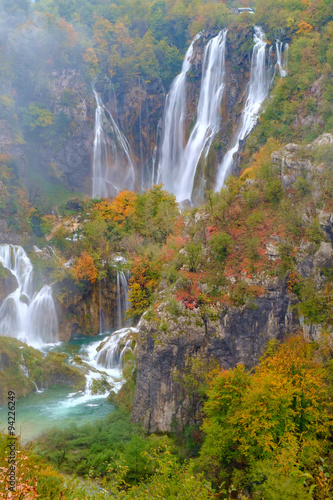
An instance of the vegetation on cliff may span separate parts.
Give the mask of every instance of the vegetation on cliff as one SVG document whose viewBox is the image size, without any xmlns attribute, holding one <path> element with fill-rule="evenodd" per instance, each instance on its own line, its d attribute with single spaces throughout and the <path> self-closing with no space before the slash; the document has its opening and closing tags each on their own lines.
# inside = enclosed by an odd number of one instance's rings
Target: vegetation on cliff
<svg viewBox="0 0 333 500">
<path fill-rule="evenodd" d="M 52 468 L 30 451 L 19 462 L 22 491 L 16 493 L 27 498 L 103 498 L 110 493 L 93 491 L 90 481 L 70 488 L 61 473 L 88 476 L 120 498 L 224 498 L 282 500 L 286 498 L 323 500 L 332 495 L 332 350 L 333 266 L 332 178 L 333 27 L 330 0 L 256 0 L 254 21 L 264 27 L 270 44 L 278 37 L 290 45 L 287 77 L 275 77 L 272 93 L 240 156 L 240 176 L 231 176 L 220 193 L 207 192 L 202 206 L 179 209 L 173 196 L 157 186 L 141 194 L 124 191 L 111 200 L 87 200 L 79 193 L 72 195 L 73 186 L 79 185 L 80 167 L 62 173 L 53 158 L 69 143 L 74 144 L 79 125 L 88 138 L 92 128 L 93 103 L 80 98 L 92 84 L 107 81 L 108 91 L 130 90 L 134 82 L 162 82 L 167 88 L 179 70 L 188 42 L 198 31 L 232 27 L 242 40 L 241 50 L 250 51 L 252 18 L 248 15 L 234 16 L 229 9 L 232 3 L 166 1 L 68 2 L 48 0 L 37 2 L 2 0 L 0 5 L 4 14 L 3 33 L 0 40 L 0 127 L 6 151 L 0 153 L 0 212 L 3 230 L 18 233 L 30 246 L 52 244 L 56 253 L 46 259 L 34 254 L 38 280 L 49 273 L 59 288 L 58 301 L 65 304 L 72 286 L 85 292 L 105 280 L 112 281 L 120 267 L 131 271 L 130 317 L 137 318 L 145 312 L 145 319 L 157 325 L 156 345 L 168 336 L 171 321 L 195 322 L 204 327 L 208 318 L 218 322 L 222 311 L 255 309 L 274 283 L 280 283 L 305 334 L 288 338 L 284 344 L 272 342 L 255 370 L 241 365 L 229 370 L 211 369 L 211 364 L 188 363 L 185 371 L 175 375 L 190 405 L 188 426 L 175 421 L 175 437 L 149 436 L 129 423 L 129 416 L 120 413 L 100 424 L 50 433 L 38 443 L 38 453 L 53 464 Z M 16 386 L 17 395 L 26 395 L 36 382 L 81 384 L 84 377 L 68 367 L 62 354 L 50 354 L 43 360 L 40 354 L 13 339 L 1 338 L 0 381 L 3 392 Z M 129 397 L 121 393 L 119 399 L 129 410 L 135 381 L 132 362 L 128 375 Z M 47 173 L 38 168 L 37 145 L 43 144 Z M 1 466 L 6 474 L 5 438 L 1 438 Z M 0 265 L 1 283 L 9 277 Z M 1 489 L 0 497 L 7 498 L 7 492 Z M 116 258 L 121 254 L 127 263 Z M 211 168 L 213 155 L 207 160 Z"/>
</svg>

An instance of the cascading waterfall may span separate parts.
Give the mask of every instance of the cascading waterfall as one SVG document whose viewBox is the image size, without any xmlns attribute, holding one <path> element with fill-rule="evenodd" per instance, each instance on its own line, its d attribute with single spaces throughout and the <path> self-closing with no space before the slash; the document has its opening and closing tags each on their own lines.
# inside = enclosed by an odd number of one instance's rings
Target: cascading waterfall
<svg viewBox="0 0 333 500">
<path fill-rule="evenodd" d="M 191 199 L 195 175 L 198 163 L 202 153 L 207 156 L 212 141 L 220 126 L 220 106 L 224 89 L 225 75 L 225 52 L 226 46 L 227 30 L 223 30 L 215 37 L 209 41 L 205 48 L 200 92 L 197 113 L 197 120 L 189 139 L 183 155 L 182 163 L 182 167 L 178 172 L 178 176 L 174 189 L 174 193 L 178 201 L 187 199 Z"/>
<path fill-rule="evenodd" d="M 227 152 L 218 168 L 215 190 L 218 191 L 223 187 L 225 180 L 233 164 L 233 156 L 239 150 L 240 142 L 246 138 L 256 124 L 261 105 L 269 93 L 269 88 L 272 77 L 272 66 L 266 64 L 266 49 L 265 34 L 260 27 L 255 26 L 254 42 L 255 42 L 253 49 L 247 99 L 242 113 L 240 123 L 235 135 L 232 148 Z"/>
<path fill-rule="evenodd" d="M 14 337 L 30 345 L 38 348 L 45 344 L 58 342 L 58 324 L 55 306 L 53 300 L 51 287 L 46 285 L 37 293 L 33 294 L 33 288 L 32 275 L 33 267 L 23 248 L 16 245 L 6 244 L 0 246 L 0 260 L 5 268 L 9 270 L 17 280 L 18 286 L 15 291 L 9 294 L 4 300 L 0 308 L 0 329 L 1 335 Z"/>
<path fill-rule="evenodd" d="M 281 77 L 286 77 L 287 75 L 288 53 L 289 45 L 288 43 L 284 43 L 279 40 L 276 40 L 276 57 L 277 61 L 276 63 L 276 67 L 279 71 Z"/>
<path fill-rule="evenodd" d="M 164 125 L 162 141 L 160 152 L 160 158 L 158 170 L 159 181 L 163 183 L 166 189 L 170 192 L 175 193 L 177 188 L 179 172 L 183 158 L 185 137 L 184 136 L 184 126 L 186 111 L 186 75 L 191 67 L 191 60 L 193 52 L 193 46 L 195 42 L 202 34 L 198 34 L 194 38 L 185 55 L 181 72 L 175 79 L 172 84 L 169 94 L 167 95 L 164 116 Z"/>
<path fill-rule="evenodd" d="M 131 335 L 134 331 L 138 331 L 134 328 L 125 328 L 116 332 L 108 338 L 108 339 L 103 345 L 101 349 L 99 350 L 97 358 L 97 364 L 101 365 L 108 369 L 114 369 L 116 368 L 121 369 L 123 356 L 127 351 L 131 351 L 131 345 L 133 340 Z"/>
<path fill-rule="evenodd" d="M 93 198 L 98 198 L 115 196 L 121 189 L 133 189 L 135 180 L 135 173 L 130 154 L 130 148 L 127 140 L 118 127 L 113 117 L 104 105 L 99 94 L 93 89 L 96 102 L 95 123 L 95 132 L 93 156 L 93 190 L 92 194 Z"/>
</svg>

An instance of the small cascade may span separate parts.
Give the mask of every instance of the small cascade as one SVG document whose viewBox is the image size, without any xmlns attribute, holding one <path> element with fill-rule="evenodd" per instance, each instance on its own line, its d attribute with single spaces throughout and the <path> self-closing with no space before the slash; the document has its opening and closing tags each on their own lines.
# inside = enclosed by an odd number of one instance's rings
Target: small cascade
<svg viewBox="0 0 333 500">
<path fill-rule="evenodd" d="M 24 357 L 22 353 L 21 354 L 21 361 L 20 368 L 21 370 L 24 374 L 36 388 L 36 393 L 42 393 L 43 391 L 44 390 L 40 390 L 37 385 L 34 381 L 30 379 L 29 375 L 29 371 L 26 365 Z"/>
<path fill-rule="evenodd" d="M 117 328 L 119 329 L 123 327 L 126 322 L 126 312 L 129 307 L 128 297 L 129 287 L 128 283 L 129 281 L 129 274 L 122 271 L 117 271 L 117 313 Z"/>
<path fill-rule="evenodd" d="M 2 335 L 16 338 L 28 344 L 38 348 L 47 343 L 53 343 L 58 341 L 58 325 L 55 307 L 52 296 L 52 290 L 50 286 L 45 286 L 37 293 L 33 294 L 33 290 L 32 275 L 33 267 L 23 248 L 16 245 L 0 245 L 0 260 L 5 268 L 7 268 L 16 278 L 18 285 L 17 289 L 5 298 L 0 308 L 0 331 Z"/>
<path fill-rule="evenodd" d="M 22 353 L 21 354 L 21 361 L 20 368 L 21 370 L 28 379 L 29 377 L 29 371 L 26 365 L 25 360 Z"/>
<path fill-rule="evenodd" d="M 285 77 L 287 76 L 288 54 L 289 45 L 288 43 L 284 43 L 279 40 L 276 40 L 276 67 L 279 71 L 280 75 L 280 77 Z"/>
<path fill-rule="evenodd" d="M 92 198 L 113 197 L 122 189 L 134 189 L 135 173 L 130 154 L 130 147 L 127 140 L 118 127 L 113 117 L 104 105 L 99 94 L 93 89 L 96 102 L 95 123 L 95 133 L 93 155 L 93 187 Z"/>
<path fill-rule="evenodd" d="M 191 199 L 195 175 L 198 163 L 203 152 L 206 158 L 212 141 L 220 126 L 220 106 L 224 89 L 225 75 L 225 59 L 227 30 L 223 30 L 214 38 L 209 41 L 205 48 L 200 91 L 197 112 L 197 120 L 189 139 L 183 155 L 182 164 L 182 169 L 178 171 L 179 176 L 175 179 L 175 183 L 173 191 L 178 201 L 187 199 Z"/>
<path fill-rule="evenodd" d="M 107 341 L 103 342 L 101 345 L 103 344 L 102 348 L 98 349 L 97 364 L 101 365 L 105 368 L 110 369 L 121 369 L 123 356 L 128 351 L 132 351 L 131 346 L 132 342 L 132 338 L 131 334 L 137 329 L 131 328 L 124 328 L 119 330 L 109 337 Z"/>
<path fill-rule="evenodd" d="M 186 75 L 191 67 L 191 62 L 193 51 L 193 46 L 195 42 L 202 34 L 198 34 L 194 38 L 185 55 L 181 72 L 175 79 L 172 84 L 169 94 L 167 95 L 164 116 L 164 127 L 160 154 L 158 182 L 162 182 L 169 192 L 175 193 L 177 188 L 179 171 L 184 153 L 184 127 L 186 111 Z"/>
<path fill-rule="evenodd" d="M 248 135 L 256 124 L 261 105 L 269 93 L 269 88 L 272 77 L 273 69 L 271 65 L 266 65 L 266 47 L 265 34 L 260 27 L 255 26 L 254 40 L 255 44 L 253 48 L 247 98 L 241 117 L 240 123 L 235 135 L 232 148 L 227 152 L 218 168 L 215 190 L 218 191 L 222 188 L 233 164 L 233 156 L 239 150 L 240 144 Z"/>
<path fill-rule="evenodd" d="M 142 191 L 145 189 L 150 189 L 159 182 L 159 173 L 158 169 L 159 157 L 159 150 L 158 146 L 161 142 L 161 119 L 157 126 L 155 144 L 152 154 L 151 158 L 147 159 L 145 163 L 143 168 L 142 179 Z"/>
</svg>

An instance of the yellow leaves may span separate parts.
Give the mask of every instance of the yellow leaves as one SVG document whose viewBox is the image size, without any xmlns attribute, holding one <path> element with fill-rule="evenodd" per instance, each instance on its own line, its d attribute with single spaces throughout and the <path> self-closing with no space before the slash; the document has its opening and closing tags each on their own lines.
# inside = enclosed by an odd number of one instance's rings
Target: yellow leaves
<svg viewBox="0 0 333 500">
<path fill-rule="evenodd" d="M 83 60 L 88 64 L 89 68 L 89 73 L 91 77 L 95 76 L 98 70 L 99 62 L 96 54 L 93 48 L 88 47 L 83 54 Z"/>
<path fill-rule="evenodd" d="M 264 146 L 260 148 L 258 152 L 254 154 L 254 159 L 252 167 L 255 172 L 259 170 L 260 168 L 264 168 L 268 166 L 271 162 L 271 155 L 273 151 L 279 150 L 282 146 L 278 140 L 273 138 L 269 138 Z"/>
<path fill-rule="evenodd" d="M 215 447 L 232 447 L 235 454 L 246 456 L 249 462 L 273 457 L 285 450 L 291 461 L 296 460 L 298 455 L 308 457 L 307 450 L 315 450 L 320 454 L 324 451 L 332 422 L 331 412 L 332 406 L 325 380 L 325 373 L 323 365 L 319 360 L 316 348 L 301 336 L 288 338 L 283 344 L 271 346 L 252 375 L 246 373 L 244 367 L 240 366 L 232 370 L 224 370 L 213 380 L 204 409 L 207 416 L 204 422 L 203 428 L 209 441 L 213 421 L 221 426 L 224 443 L 215 443 Z"/>
<path fill-rule="evenodd" d="M 98 16 L 96 21 L 93 27 L 93 38 L 97 45 L 100 51 L 104 51 L 108 48 L 109 36 L 112 31 L 113 31 L 113 27 L 111 23 L 106 19 L 101 16 Z"/>
<path fill-rule="evenodd" d="M 241 181 L 244 181 L 248 179 L 253 179 L 255 176 L 255 171 L 254 167 L 247 167 L 242 173 L 239 178 L 240 178 Z"/>
</svg>

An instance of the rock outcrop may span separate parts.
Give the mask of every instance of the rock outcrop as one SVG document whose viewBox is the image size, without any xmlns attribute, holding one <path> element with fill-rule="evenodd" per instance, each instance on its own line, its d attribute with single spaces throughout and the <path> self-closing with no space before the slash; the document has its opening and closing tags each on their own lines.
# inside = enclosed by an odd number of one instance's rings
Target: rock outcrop
<svg viewBox="0 0 333 500">
<path fill-rule="evenodd" d="M 298 320 L 292 309 L 294 299 L 292 295 L 288 295 L 283 284 L 276 281 L 262 297 L 258 298 L 252 303 L 239 308 L 231 307 L 219 311 L 217 317 L 212 319 L 198 309 L 190 311 L 181 306 L 180 316 L 172 317 L 163 304 L 159 307 L 158 322 L 142 319 L 138 337 L 137 352 L 137 367 L 138 371 L 132 417 L 134 422 L 140 422 L 149 432 L 170 431 L 175 420 L 180 424 L 189 424 L 183 393 L 176 379 L 176 373 L 181 371 L 196 357 L 207 361 L 215 359 L 222 368 L 230 368 L 242 363 L 249 367 L 256 365 L 268 341 L 272 339 L 282 340 L 286 333 L 298 328 Z"/>
</svg>

